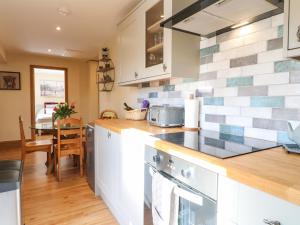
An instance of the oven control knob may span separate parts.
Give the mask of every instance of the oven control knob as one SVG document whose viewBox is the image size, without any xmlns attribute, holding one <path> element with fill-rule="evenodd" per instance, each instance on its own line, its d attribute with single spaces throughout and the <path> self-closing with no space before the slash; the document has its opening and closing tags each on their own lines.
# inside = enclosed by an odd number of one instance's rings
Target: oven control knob
<svg viewBox="0 0 300 225">
<path fill-rule="evenodd" d="M 162 161 L 162 156 L 158 154 L 156 155 L 154 155 L 153 158 L 153 162 L 158 163 L 160 163 L 161 159 Z"/>
<path fill-rule="evenodd" d="M 182 169 L 181 171 L 181 175 L 185 178 L 190 178 L 192 175 L 192 169 L 190 168 L 186 169 Z"/>
</svg>

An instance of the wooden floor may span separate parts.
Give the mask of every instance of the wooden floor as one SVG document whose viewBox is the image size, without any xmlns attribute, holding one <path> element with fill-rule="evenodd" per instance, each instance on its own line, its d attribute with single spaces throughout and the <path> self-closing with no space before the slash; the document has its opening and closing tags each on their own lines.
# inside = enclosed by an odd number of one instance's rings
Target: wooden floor
<svg viewBox="0 0 300 225">
<path fill-rule="evenodd" d="M 23 180 L 23 212 L 26 225 L 64 225 L 68 224 L 77 225 L 90 225 L 94 224 L 105 225 L 113 225 L 117 223 L 103 201 L 95 197 L 93 192 L 90 189 L 86 181 L 86 178 L 80 178 L 78 169 L 73 167 L 71 158 L 63 161 L 62 182 L 58 183 L 56 179 L 53 175 L 46 175 L 46 169 L 45 165 L 46 155 L 45 153 L 34 153 L 29 155 L 26 159 Z M 20 159 L 20 150 L 16 148 L 10 149 L 0 150 L 0 160 L 5 159 Z"/>
</svg>

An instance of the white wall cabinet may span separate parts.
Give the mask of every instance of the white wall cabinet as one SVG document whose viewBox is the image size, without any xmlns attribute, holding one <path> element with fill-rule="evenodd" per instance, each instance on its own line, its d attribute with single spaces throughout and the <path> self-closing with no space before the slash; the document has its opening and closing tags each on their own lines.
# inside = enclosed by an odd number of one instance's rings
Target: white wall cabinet
<svg viewBox="0 0 300 225">
<path fill-rule="evenodd" d="M 144 143 L 141 137 L 137 138 L 140 134 L 135 131 L 130 130 L 122 132 L 122 135 L 96 125 L 95 130 L 95 146 L 96 154 L 95 163 L 96 195 L 101 196 L 110 209 L 114 216 L 121 225 L 143 225 L 143 216 L 144 196 L 143 192 L 144 188 Z"/>
<path fill-rule="evenodd" d="M 121 23 L 118 27 L 118 68 L 118 83 L 122 84 L 123 83 L 135 81 L 137 79 L 141 76 L 143 68 L 143 60 L 142 56 L 143 52 L 143 42 L 144 44 L 143 38 L 144 28 L 142 19 L 143 17 L 143 5 L 141 5 Z"/>
<path fill-rule="evenodd" d="M 285 21 L 284 34 L 285 56 L 288 57 L 299 57 L 300 55 L 300 13 L 299 15 L 300 1 L 298 0 L 285 0 Z"/>
<path fill-rule="evenodd" d="M 159 24 L 164 19 L 161 17 L 167 18 L 171 16 L 176 3 L 179 4 L 176 0 L 146 0 L 118 25 L 118 40 L 119 64 L 118 81 L 119 85 L 128 85 L 147 81 L 164 79 L 172 77 L 193 78 L 197 78 L 199 73 L 199 64 L 200 56 L 199 51 L 200 41 L 199 37 L 165 28 L 160 28 Z M 158 43 L 155 39 L 159 39 Z"/>
<path fill-rule="evenodd" d="M 267 225 L 264 220 L 280 222 L 280 225 L 296 225 L 300 224 L 300 206 L 293 204 L 261 191 L 235 181 L 223 176 L 219 176 L 218 197 L 218 225 Z"/>
</svg>

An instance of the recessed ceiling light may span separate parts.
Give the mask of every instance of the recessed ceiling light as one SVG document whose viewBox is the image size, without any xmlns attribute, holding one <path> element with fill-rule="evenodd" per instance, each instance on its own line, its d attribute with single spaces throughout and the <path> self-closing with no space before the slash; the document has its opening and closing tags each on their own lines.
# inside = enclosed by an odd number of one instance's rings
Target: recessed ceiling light
<svg viewBox="0 0 300 225">
<path fill-rule="evenodd" d="M 59 26 L 57 26 L 56 29 L 57 31 L 61 31 L 61 27 Z"/>
<path fill-rule="evenodd" d="M 233 29 L 249 24 L 249 22 L 247 21 L 244 22 L 242 22 L 232 26 L 231 28 Z"/>
<path fill-rule="evenodd" d="M 71 10 L 68 8 L 64 6 L 62 6 L 57 9 L 57 10 L 60 15 L 65 16 L 69 16 L 71 14 Z"/>
<path fill-rule="evenodd" d="M 49 49 L 48 48 L 48 52 L 51 52 L 53 50 Z"/>
</svg>

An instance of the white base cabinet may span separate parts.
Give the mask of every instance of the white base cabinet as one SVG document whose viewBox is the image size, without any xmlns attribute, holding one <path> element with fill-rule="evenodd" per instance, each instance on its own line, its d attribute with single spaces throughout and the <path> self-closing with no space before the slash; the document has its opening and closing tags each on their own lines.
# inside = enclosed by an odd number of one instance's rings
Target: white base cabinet
<svg viewBox="0 0 300 225">
<path fill-rule="evenodd" d="M 115 217 L 117 218 L 118 222 L 122 222 L 122 209 L 123 205 L 120 201 L 121 195 L 121 170 L 120 165 L 121 139 L 120 135 L 116 133 L 103 128 L 96 125 L 95 130 L 95 169 L 96 169 L 95 173 L 96 195 L 98 196 L 100 195 L 106 203 Z"/>
<path fill-rule="evenodd" d="M 95 126 L 95 163 L 96 195 L 101 197 L 108 206 L 114 216 L 121 225 L 143 225 L 143 212 L 144 196 L 143 192 L 144 188 L 144 146 L 142 138 L 140 138 L 140 134 L 135 131 L 127 130 L 119 134 L 99 126 Z"/>
<path fill-rule="evenodd" d="M 218 225 L 266 225 L 268 221 L 276 221 L 280 222 L 280 225 L 300 225 L 300 206 L 293 204 L 261 191 L 235 181 L 226 177 L 219 176 L 218 199 Z"/>
</svg>

